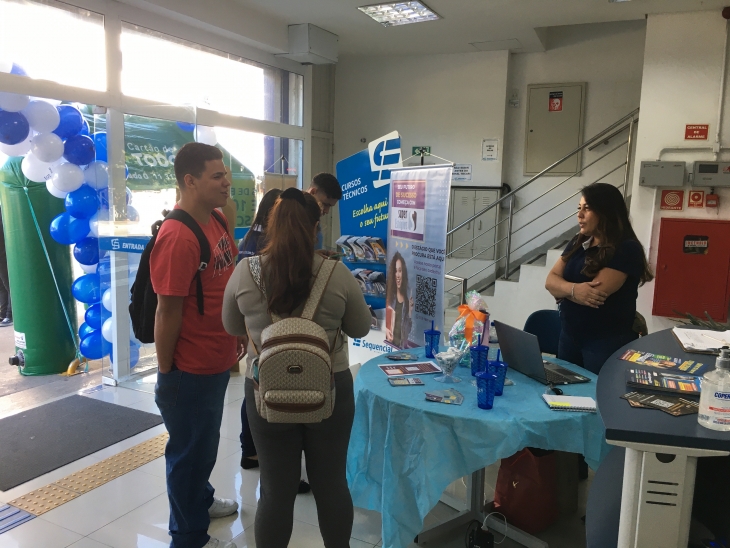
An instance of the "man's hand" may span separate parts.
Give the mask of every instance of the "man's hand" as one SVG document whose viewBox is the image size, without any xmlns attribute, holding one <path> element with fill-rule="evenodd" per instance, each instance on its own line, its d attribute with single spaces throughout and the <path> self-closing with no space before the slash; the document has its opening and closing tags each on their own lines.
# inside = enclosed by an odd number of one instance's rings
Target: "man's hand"
<svg viewBox="0 0 730 548">
<path fill-rule="evenodd" d="M 177 297 L 158 295 L 158 304 L 156 312 L 155 327 L 154 332 L 159 372 L 163 374 L 169 373 L 172 369 L 174 355 L 177 342 L 182 325 L 183 297 Z"/>
<path fill-rule="evenodd" d="M 595 288 L 602 283 L 600 282 L 587 282 L 583 283 L 575 284 L 572 297 L 570 298 L 576 303 L 594 308 L 599 308 L 605 301 L 608 295 L 604 292 Z"/>
<path fill-rule="evenodd" d="M 237 339 L 237 363 L 245 356 L 247 352 L 248 338 L 245 336 L 238 336 Z"/>
</svg>

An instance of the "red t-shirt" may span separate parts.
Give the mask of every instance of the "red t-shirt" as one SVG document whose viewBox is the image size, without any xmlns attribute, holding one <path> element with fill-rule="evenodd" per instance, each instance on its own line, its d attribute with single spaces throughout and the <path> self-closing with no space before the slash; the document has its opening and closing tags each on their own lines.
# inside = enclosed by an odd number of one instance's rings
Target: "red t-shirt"
<svg viewBox="0 0 730 548">
<path fill-rule="evenodd" d="M 207 225 L 200 225 L 210 244 L 211 258 L 208 266 L 201 274 L 204 299 L 204 316 L 199 314 L 197 303 L 197 286 L 195 275 L 200 262 L 200 246 L 193 232 L 181 222 L 174 220 L 165 221 L 160 228 L 150 259 L 151 280 L 155 292 L 159 295 L 184 297 L 182 328 L 174 352 L 174 364 L 182 371 L 197 374 L 217 374 L 230 369 L 236 361 L 236 339 L 225 331 L 222 321 L 222 306 L 225 287 L 235 268 L 235 246 L 228 231 L 211 215 Z"/>
</svg>

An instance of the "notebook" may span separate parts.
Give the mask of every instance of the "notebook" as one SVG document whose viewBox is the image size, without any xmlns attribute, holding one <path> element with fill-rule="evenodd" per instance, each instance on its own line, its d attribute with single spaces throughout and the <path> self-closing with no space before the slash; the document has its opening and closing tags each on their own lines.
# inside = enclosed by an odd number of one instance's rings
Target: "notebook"
<svg viewBox="0 0 730 548">
<path fill-rule="evenodd" d="M 591 397 L 569 396 L 562 396 L 543 394 L 542 397 L 547 404 L 552 410 L 565 411 L 597 412 L 596 403 Z"/>
</svg>

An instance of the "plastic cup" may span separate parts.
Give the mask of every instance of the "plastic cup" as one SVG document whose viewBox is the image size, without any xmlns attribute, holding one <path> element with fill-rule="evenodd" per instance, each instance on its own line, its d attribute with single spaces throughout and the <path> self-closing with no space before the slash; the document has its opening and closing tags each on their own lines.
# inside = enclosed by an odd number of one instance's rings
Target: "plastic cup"
<svg viewBox="0 0 730 548">
<path fill-rule="evenodd" d="M 485 345 L 477 345 L 470 348 L 471 362 L 471 368 L 472 376 L 476 376 L 477 373 L 487 371 L 488 363 L 488 357 L 489 347 Z"/>
<path fill-rule="evenodd" d="M 487 371 L 496 377 L 496 383 L 494 392 L 496 396 L 501 396 L 503 393 L 504 384 L 508 367 L 507 363 L 500 361 L 489 361 Z"/>
<path fill-rule="evenodd" d="M 495 395 L 494 389 L 497 381 L 496 375 L 485 372 L 480 372 L 476 374 L 477 390 L 477 399 L 478 407 L 482 409 L 492 409 Z"/>
<path fill-rule="evenodd" d="M 441 335 L 440 331 L 434 329 L 424 330 L 425 344 L 425 357 L 433 359 L 439 352 L 439 344 Z"/>
</svg>

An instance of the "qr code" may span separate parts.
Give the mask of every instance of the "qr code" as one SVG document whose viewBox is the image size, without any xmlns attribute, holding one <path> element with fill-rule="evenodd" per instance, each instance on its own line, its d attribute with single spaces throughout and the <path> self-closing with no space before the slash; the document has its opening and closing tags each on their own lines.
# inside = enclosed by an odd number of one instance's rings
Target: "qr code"
<svg viewBox="0 0 730 548">
<path fill-rule="evenodd" d="M 437 279 L 419 275 L 417 275 L 416 284 L 416 289 L 415 310 L 429 317 L 435 317 L 436 313 L 436 305 Z"/>
</svg>

